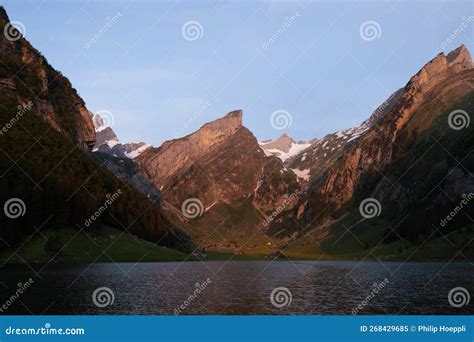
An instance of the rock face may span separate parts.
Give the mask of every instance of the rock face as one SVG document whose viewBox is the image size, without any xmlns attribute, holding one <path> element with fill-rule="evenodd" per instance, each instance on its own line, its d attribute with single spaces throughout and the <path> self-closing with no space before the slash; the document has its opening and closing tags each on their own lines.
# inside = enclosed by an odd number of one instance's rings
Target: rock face
<svg viewBox="0 0 474 342">
<path fill-rule="evenodd" d="M 300 153 L 286 161 L 285 165 L 290 168 L 296 173 L 304 172 L 310 180 L 316 180 L 324 174 L 327 170 L 331 168 L 338 159 L 360 139 L 365 135 L 368 130 L 379 122 L 392 108 L 401 95 L 403 89 L 399 89 L 388 98 L 385 102 L 375 109 L 370 117 L 358 126 L 333 133 L 327 135 L 323 138 L 319 140 L 316 139 L 311 141 L 311 145 Z"/>
<path fill-rule="evenodd" d="M 424 197 L 419 194 L 423 186 L 423 177 L 428 176 L 420 170 L 412 176 L 412 182 L 402 184 L 405 179 L 400 176 L 416 169 L 410 162 L 423 164 L 422 156 L 425 151 L 418 151 L 416 147 L 426 142 L 420 136 L 435 136 L 434 131 L 443 116 L 444 132 L 455 132 L 447 126 L 447 113 L 451 110 L 468 106 L 470 102 L 461 106 L 460 102 L 472 93 L 474 71 L 471 57 L 465 46 L 461 46 L 447 55 L 439 54 L 410 79 L 406 86 L 394 93 L 383 105 L 383 110 L 376 113 L 369 120 L 362 124 L 363 130 L 352 144 L 341 145 L 342 153 L 330 157 L 331 161 L 323 161 L 323 171 L 311 171 L 314 176 L 306 197 L 301 198 L 293 213 L 295 219 L 300 221 L 302 226 L 310 224 L 314 227 L 321 226 L 332 220 L 339 218 L 365 197 L 377 196 L 378 200 L 393 203 L 398 201 L 414 208 L 419 205 Z M 449 156 L 443 156 L 440 160 L 434 159 L 426 172 L 438 172 L 444 176 L 438 178 L 445 183 L 450 170 L 445 165 L 450 165 Z M 302 160 L 304 153 L 298 163 L 298 167 L 311 167 Z M 457 152 L 467 152 L 466 147 L 460 145 Z M 470 182 L 465 178 L 465 191 L 469 190 Z M 439 208 L 439 202 L 433 201 L 430 206 Z M 305 157 L 312 161 L 315 157 L 308 154 Z M 402 171 L 398 168 L 402 165 L 406 165 L 406 170 Z M 418 159 L 412 154 L 420 153 Z M 429 147 L 437 151 L 435 147 L 427 145 Z M 313 161 L 312 168 L 317 168 Z M 280 223 L 286 221 L 281 218 Z M 399 171 L 398 177 L 394 176 Z"/>
<path fill-rule="evenodd" d="M 176 139 L 164 142 L 159 148 L 153 148 L 147 151 L 136 161 L 145 167 L 146 172 L 156 185 L 161 188 L 168 184 L 171 178 L 181 171 L 191 166 L 194 162 L 198 160 L 220 145 L 234 135 L 242 126 L 242 111 L 235 111 L 228 114 L 223 118 L 214 121 L 203 126 L 196 132 L 180 139 Z"/>
<path fill-rule="evenodd" d="M 21 103 L 32 101 L 34 106 L 42 117 L 55 129 L 62 133 L 76 143 L 92 147 L 95 142 L 95 133 L 90 113 L 87 109 L 84 102 L 67 78 L 50 66 L 44 57 L 24 39 L 9 39 L 3 32 L 0 36 L 0 57 L 10 68 L 0 67 L 0 83 L 7 85 L 9 89 L 19 90 L 26 97 L 17 100 Z M 9 21 L 8 17 L 3 7 L 0 7 L 0 27 L 5 27 Z M 16 29 L 11 29 L 16 38 L 19 33 Z"/>
<path fill-rule="evenodd" d="M 218 204 L 224 204 L 231 208 L 238 208 L 247 202 L 254 208 L 262 212 L 261 221 L 265 218 L 265 212 L 270 212 L 283 203 L 288 196 L 299 189 L 296 177 L 293 173 L 285 168 L 279 159 L 273 156 L 266 156 L 253 135 L 248 129 L 242 126 L 242 111 L 238 110 L 229 113 L 224 117 L 204 125 L 197 131 L 180 139 L 168 141 L 158 148 L 151 148 L 135 159 L 149 178 L 160 190 L 164 199 L 173 206 L 179 209 L 185 200 L 191 198 L 196 198 L 203 203 L 204 210 L 211 210 Z"/>
</svg>

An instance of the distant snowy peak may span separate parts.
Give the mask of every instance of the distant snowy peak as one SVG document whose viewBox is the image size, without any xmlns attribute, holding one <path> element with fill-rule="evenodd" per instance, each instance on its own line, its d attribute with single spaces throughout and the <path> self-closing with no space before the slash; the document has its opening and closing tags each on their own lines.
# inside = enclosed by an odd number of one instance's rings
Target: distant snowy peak
<svg viewBox="0 0 474 342">
<path fill-rule="evenodd" d="M 142 142 L 138 142 L 122 144 L 111 127 L 109 127 L 100 115 L 96 114 L 93 117 L 94 126 L 96 133 L 96 142 L 93 151 L 105 153 L 116 157 L 133 159 L 135 158 L 146 150 L 152 146 Z"/>
<path fill-rule="evenodd" d="M 277 140 L 268 140 L 261 142 L 260 143 L 261 146 L 265 146 L 266 149 L 277 149 L 286 153 L 288 153 L 291 147 L 295 142 L 291 137 L 286 134 L 282 134 Z"/>
<path fill-rule="evenodd" d="M 272 155 L 276 156 L 284 162 L 289 159 L 296 156 L 306 149 L 311 146 L 311 142 L 296 142 L 290 137 L 285 133 L 276 140 L 271 140 L 263 141 L 259 143 L 260 147 L 264 150 L 265 154 L 269 156 Z"/>
<path fill-rule="evenodd" d="M 152 147 L 152 145 L 144 143 L 145 142 L 136 142 L 132 143 L 127 143 L 123 145 L 124 149 L 125 149 L 125 153 L 127 157 L 132 159 L 135 158 L 148 149 Z"/>
<path fill-rule="evenodd" d="M 100 132 L 108 128 L 110 128 L 106 122 L 104 120 L 99 114 L 93 114 L 92 119 L 96 133 Z"/>
</svg>

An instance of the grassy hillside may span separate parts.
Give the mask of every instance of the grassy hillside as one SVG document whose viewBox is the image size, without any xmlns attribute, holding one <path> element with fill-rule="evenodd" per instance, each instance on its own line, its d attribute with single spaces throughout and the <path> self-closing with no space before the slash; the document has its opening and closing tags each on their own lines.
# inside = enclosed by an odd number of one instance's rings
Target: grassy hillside
<svg viewBox="0 0 474 342">
<path fill-rule="evenodd" d="M 172 249 L 160 246 L 137 237 L 106 226 L 101 226 L 93 231 L 79 231 L 69 228 L 49 229 L 41 234 L 36 234 L 17 251 L 10 249 L 0 252 L 0 262 L 21 262 L 22 259 L 31 262 L 48 262 L 52 259 L 56 262 L 140 262 L 196 260 L 192 257 L 187 258 L 188 254 Z"/>
<path fill-rule="evenodd" d="M 400 240 L 390 243 L 370 245 L 363 246 L 359 241 L 350 234 L 342 238 L 343 241 L 339 247 L 337 243 L 334 248 L 327 247 L 338 238 L 334 236 L 327 241 L 325 241 L 326 248 L 322 248 L 315 244 L 306 244 L 296 243 L 284 249 L 284 254 L 291 259 L 296 260 L 369 260 L 378 258 L 383 260 L 402 261 L 443 260 L 456 260 L 465 261 L 465 259 L 474 260 L 474 225 L 455 231 L 443 236 L 435 236 L 417 243 L 413 243 L 407 240 Z M 370 236 L 370 231 L 366 230 L 365 234 Z M 363 226 L 358 229 L 364 230 Z"/>
<path fill-rule="evenodd" d="M 3 248 L 19 244 L 38 227 L 44 225 L 48 227 L 79 227 L 84 228 L 86 220 L 102 207 L 111 194 L 121 193 L 91 225 L 93 227 L 102 224 L 118 227 L 149 241 L 155 241 L 162 245 L 174 248 L 190 250 L 189 242 L 185 234 L 176 229 L 166 218 L 160 208 L 149 201 L 146 197 L 117 178 L 110 172 L 103 168 L 80 148 L 52 128 L 37 115 L 34 106 L 31 111 L 26 113 L 0 137 L 0 172 L 3 176 L 0 180 L 0 203 L 4 203 L 11 198 L 19 198 L 25 203 L 26 209 L 25 215 L 14 219 L 0 215 L 0 237 L 3 243 Z M 11 120 L 12 113 L 16 113 L 18 104 L 13 94 L 1 93 L 0 126 Z"/>
</svg>

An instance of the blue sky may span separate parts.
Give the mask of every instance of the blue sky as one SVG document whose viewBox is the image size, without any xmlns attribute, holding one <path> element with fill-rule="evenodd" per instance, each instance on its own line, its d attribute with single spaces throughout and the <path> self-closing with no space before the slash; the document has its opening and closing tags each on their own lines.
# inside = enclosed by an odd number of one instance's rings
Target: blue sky
<svg viewBox="0 0 474 342">
<path fill-rule="evenodd" d="M 185 135 L 234 109 L 244 109 L 244 124 L 261 140 L 277 137 L 285 132 L 298 140 L 307 140 L 359 124 L 394 91 L 405 84 L 420 67 L 441 51 L 448 52 L 463 43 L 473 51 L 474 9 L 471 1 L 292 1 L 149 1 L 2 1 L 11 19 L 22 22 L 26 29 L 26 36 L 47 58 L 51 64 L 69 78 L 92 112 L 107 110 L 114 115 L 113 128 L 122 141 L 145 141 L 158 146 L 165 140 Z M 292 125 L 281 131 L 271 125 L 271 113 L 282 108 L 291 114 Z M 203 26 L 199 39 L 189 41 L 183 38 L 182 26 L 192 20 Z M 375 40 L 362 40 L 360 26 L 367 21 L 374 21 L 380 26 Z M 451 43 L 442 44 L 464 24 Z"/>
</svg>

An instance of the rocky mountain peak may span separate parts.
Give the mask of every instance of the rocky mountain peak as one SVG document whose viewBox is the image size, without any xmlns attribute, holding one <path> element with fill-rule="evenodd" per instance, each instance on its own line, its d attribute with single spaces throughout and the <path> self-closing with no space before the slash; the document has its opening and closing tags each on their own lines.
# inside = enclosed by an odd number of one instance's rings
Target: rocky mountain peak
<svg viewBox="0 0 474 342">
<path fill-rule="evenodd" d="M 105 122 L 99 114 L 94 114 L 92 118 L 92 119 L 94 126 L 96 132 L 103 130 L 106 126 Z"/>
<path fill-rule="evenodd" d="M 243 112 L 242 110 L 235 110 L 230 112 L 223 117 L 208 123 L 202 126 L 197 132 L 202 131 L 209 131 L 220 132 L 224 135 L 230 135 L 234 134 L 237 130 L 243 126 L 242 122 Z"/>
<path fill-rule="evenodd" d="M 449 53 L 446 57 L 447 62 L 449 67 L 454 68 L 456 72 L 466 69 L 470 69 L 474 67 L 474 65 L 470 53 L 463 43 L 461 46 L 454 50 Z"/>
<path fill-rule="evenodd" d="M 238 133 L 245 129 L 242 124 L 242 118 L 243 114 L 242 110 L 235 110 L 230 112 L 223 117 L 207 123 L 196 131 L 182 138 L 170 140 L 165 142 L 158 148 L 150 148 L 137 158 L 138 163 L 146 166 L 149 177 L 155 181 L 155 184 L 159 187 L 163 186 L 174 174 L 189 167 L 196 161 L 228 140 Z"/>
<path fill-rule="evenodd" d="M 295 142 L 290 136 L 285 133 L 281 135 L 276 141 L 286 141 Z"/>
<path fill-rule="evenodd" d="M 278 157 L 284 162 L 298 155 L 307 148 L 311 146 L 311 142 L 300 141 L 296 142 L 296 141 L 286 134 L 282 134 L 277 140 L 271 140 L 260 142 L 259 144 L 266 154 L 267 155 L 273 155 Z"/>
<path fill-rule="evenodd" d="M 461 46 L 446 55 L 444 53 L 440 53 L 434 58 L 422 67 L 419 72 L 412 77 L 407 85 L 406 89 L 408 90 L 412 89 L 416 91 L 426 92 L 448 76 L 450 72 L 457 73 L 473 67 L 472 59 L 470 53 L 464 45 Z"/>
<path fill-rule="evenodd" d="M 99 114 L 94 114 L 92 119 L 96 133 L 96 143 L 93 149 L 94 152 L 97 151 L 116 157 L 133 159 L 151 147 L 151 145 L 141 142 L 135 142 L 122 144 L 113 130 Z"/>
<path fill-rule="evenodd" d="M 278 138 L 279 139 L 266 141 L 261 143 L 261 146 L 265 148 L 266 150 L 273 149 L 274 149 L 288 153 L 290 149 L 295 142 L 292 138 L 285 133 Z"/>
</svg>

